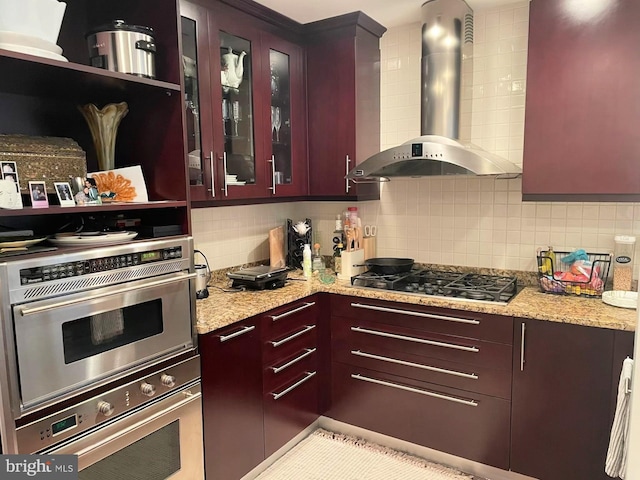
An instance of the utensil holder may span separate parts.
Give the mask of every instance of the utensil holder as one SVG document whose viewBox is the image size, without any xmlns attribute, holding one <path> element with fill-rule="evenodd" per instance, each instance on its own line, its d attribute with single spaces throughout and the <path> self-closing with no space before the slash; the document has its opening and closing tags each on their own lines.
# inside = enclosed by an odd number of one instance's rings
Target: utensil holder
<svg viewBox="0 0 640 480">
<path fill-rule="evenodd" d="M 363 264 L 365 260 L 364 255 L 365 257 L 364 249 L 357 249 L 359 250 L 347 251 L 343 251 L 341 254 L 341 273 L 338 274 L 338 278 L 342 280 L 351 280 L 351 277 L 358 275 L 364 272 L 366 268 Z"/>
</svg>

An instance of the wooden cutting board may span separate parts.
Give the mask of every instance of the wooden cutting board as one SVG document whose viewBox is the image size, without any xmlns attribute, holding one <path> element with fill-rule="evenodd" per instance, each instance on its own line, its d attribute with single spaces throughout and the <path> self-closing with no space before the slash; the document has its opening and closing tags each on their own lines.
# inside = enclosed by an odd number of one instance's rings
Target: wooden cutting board
<svg viewBox="0 0 640 480">
<path fill-rule="evenodd" d="M 364 260 L 372 258 L 376 258 L 377 254 L 376 253 L 376 237 L 372 236 L 364 237 L 363 240 Z"/>
<path fill-rule="evenodd" d="M 269 233 L 270 265 L 272 267 L 285 267 L 284 239 L 284 227 L 280 226 L 270 230 Z"/>
</svg>

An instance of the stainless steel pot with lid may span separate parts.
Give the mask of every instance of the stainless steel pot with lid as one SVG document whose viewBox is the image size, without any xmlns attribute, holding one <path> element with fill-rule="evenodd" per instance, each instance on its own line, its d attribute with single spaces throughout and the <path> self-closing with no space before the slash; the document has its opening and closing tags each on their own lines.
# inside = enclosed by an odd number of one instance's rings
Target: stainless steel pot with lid
<svg viewBox="0 0 640 480">
<path fill-rule="evenodd" d="M 124 20 L 116 20 L 108 24 L 94 28 L 85 35 L 88 44 L 91 66 L 102 68 L 112 71 L 126 73 L 152 79 L 156 77 L 155 62 L 156 46 L 152 27 L 127 24 Z"/>
</svg>

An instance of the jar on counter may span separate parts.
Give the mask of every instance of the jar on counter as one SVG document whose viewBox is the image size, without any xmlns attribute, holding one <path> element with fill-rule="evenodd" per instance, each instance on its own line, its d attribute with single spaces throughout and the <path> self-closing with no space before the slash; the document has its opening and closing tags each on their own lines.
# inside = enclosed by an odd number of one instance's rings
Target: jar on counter
<svg viewBox="0 0 640 480">
<path fill-rule="evenodd" d="M 634 236 L 619 235 L 614 237 L 615 245 L 614 249 L 613 268 L 613 290 L 631 291 L 633 278 L 634 255 L 636 239 Z"/>
</svg>

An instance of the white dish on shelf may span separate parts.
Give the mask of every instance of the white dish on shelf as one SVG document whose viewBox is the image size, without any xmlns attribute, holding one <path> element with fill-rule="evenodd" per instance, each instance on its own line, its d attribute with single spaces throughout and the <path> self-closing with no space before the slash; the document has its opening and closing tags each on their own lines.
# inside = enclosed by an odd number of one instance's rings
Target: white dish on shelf
<svg viewBox="0 0 640 480">
<path fill-rule="evenodd" d="M 46 237 L 40 237 L 38 238 L 31 238 L 22 240 L 4 241 L 0 241 L 0 248 L 23 248 L 31 246 L 42 242 L 48 238 Z"/>
<path fill-rule="evenodd" d="M 137 236 L 139 232 L 109 232 L 101 235 L 81 236 L 77 234 L 59 234 L 54 238 L 50 238 L 49 242 L 57 246 L 105 246 L 119 244 L 128 242 Z"/>
<path fill-rule="evenodd" d="M 638 292 L 626 291 L 617 291 L 607 291 L 603 292 L 602 297 L 602 301 L 610 305 L 623 308 L 636 309 L 638 304 Z"/>
<path fill-rule="evenodd" d="M 227 181 L 226 184 L 229 185 L 245 185 L 246 183 L 246 181 Z"/>
<path fill-rule="evenodd" d="M 20 53 L 23 53 L 40 57 L 45 58 L 62 61 L 64 62 L 68 62 L 68 59 L 61 55 L 48 50 L 20 45 L 8 43 L 4 43 L 0 42 L 0 49 L 8 50 Z"/>
<path fill-rule="evenodd" d="M 0 43 L 4 44 L 8 44 L 45 50 L 59 55 L 62 54 L 62 48 L 57 45 L 42 38 L 10 31 L 0 31 Z"/>
</svg>

